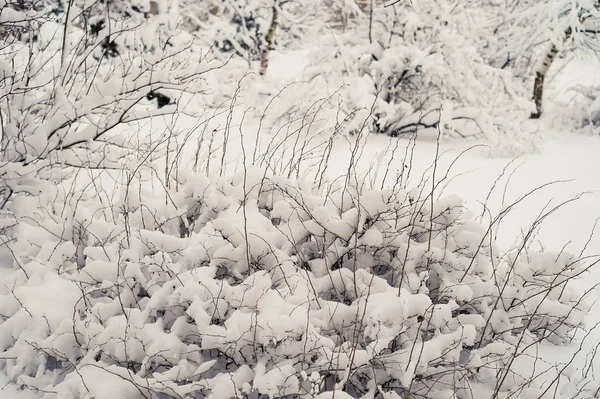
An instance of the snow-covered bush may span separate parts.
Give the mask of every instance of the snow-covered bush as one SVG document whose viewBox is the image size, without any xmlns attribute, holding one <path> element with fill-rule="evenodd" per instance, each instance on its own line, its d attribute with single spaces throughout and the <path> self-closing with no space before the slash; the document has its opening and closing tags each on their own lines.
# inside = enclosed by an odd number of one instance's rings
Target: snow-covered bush
<svg viewBox="0 0 600 399">
<path fill-rule="evenodd" d="M 375 89 L 381 100 L 376 113 L 376 124 L 379 131 L 394 135 L 412 131 L 420 125 L 425 128 L 437 124 L 437 111 L 441 106 L 452 111 L 452 117 L 441 126 L 445 131 L 467 137 L 471 132 L 487 134 L 502 133 L 514 128 L 514 116 L 521 114 L 527 109 L 527 100 L 522 96 L 524 90 L 508 71 L 489 65 L 483 55 L 481 42 L 487 29 L 486 8 L 474 6 L 468 2 L 461 3 L 432 1 L 395 3 L 393 13 L 387 8 L 376 9 L 371 35 L 373 46 L 372 51 L 363 57 L 366 72 L 373 78 Z"/>
<path fill-rule="evenodd" d="M 262 169 L 251 168 L 229 179 L 181 172 L 178 182 L 164 192 L 150 191 L 148 182 L 130 178 L 117 199 L 67 190 L 50 184 L 40 196 L 9 204 L 19 221 L 13 245 L 15 271 L 3 280 L 0 298 L 0 363 L 13 381 L 43 393 L 44 399 L 93 398 L 355 398 L 462 398 L 475 391 L 480 398 L 521 393 L 520 398 L 538 397 L 536 378 L 526 379 L 511 367 L 534 344 L 546 339 L 558 344 L 568 341 L 582 325 L 587 308 L 568 282 L 582 271 L 583 265 L 568 254 L 534 253 L 519 248 L 503 258 L 490 243 L 490 230 L 475 222 L 457 195 L 433 201 L 422 187 L 408 192 L 397 187 L 370 191 L 350 178 L 343 184 L 324 185 L 319 189 L 306 182 L 266 175 Z"/>
<path fill-rule="evenodd" d="M 489 65 L 482 48 L 483 36 L 488 28 L 484 19 L 484 12 L 469 5 L 427 1 L 399 2 L 387 7 L 374 7 L 373 16 L 365 15 L 354 18 L 350 29 L 345 32 L 331 32 L 319 40 L 318 45 L 309 49 L 299 62 L 307 64 L 303 71 L 294 77 L 299 82 L 281 96 L 290 99 L 277 101 L 279 107 L 289 104 L 289 110 L 296 110 L 299 103 L 309 106 L 325 100 L 328 104 L 321 107 L 319 119 L 333 132 L 340 131 L 339 126 L 344 124 L 343 133 L 354 132 L 364 129 L 396 136 L 441 126 L 442 134 L 457 137 L 503 137 L 505 143 L 512 140 L 522 130 L 518 122 L 526 118 L 530 110 L 529 94 L 523 84 L 514 78 L 511 71 Z M 280 88 L 272 88 L 267 92 L 272 96 L 278 93 Z M 440 121 L 440 107 L 444 110 L 444 120 Z M 303 111 L 281 115 L 302 115 Z M 511 140 L 506 140 L 507 133 Z"/>
<path fill-rule="evenodd" d="M 73 1 L 64 7 L 52 8 L 32 4 L 30 9 L 17 10 L 14 5 L 0 1 L 0 99 L 1 146 L 0 151 L 0 208 L 4 207 L 15 192 L 37 192 L 36 178 L 59 180 L 71 167 L 117 168 L 134 141 L 141 144 L 145 138 L 138 134 L 133 138 L 123 130 L 131 124 L 172 113 L 176 110 L 174 96 L 183 91 L 195 92 L 200 75 L 208 68 L 206 59 L 199 55 L 180 57 L 181 52 L 188 49 L 191 38 L 168 31 L 169 15 L 119 19 L 109 11 L 108 5 L 94 13 L 81 2 Z M 158 107 L 149 107 L 146 98 L 158 98 Z M 60 165 L 58 174 L 47 174 L 48 169 Z M 165 96 L 162 91 L 172 92 L 171 97 Z"/>
<path fill-rule="evenodd" d="M 575 101 L 575 103 L 579 109 L 579 112 L 574 112 L 573 115 L 577 120 L 579 127 L 586 129 L 591 129 L 594 134 L 600 129 L 600 87 L 591 87 L 575 86 L 572 90 L 584 99 L 580 101 Z"/>
<path fill-rule="evenodd" d="M 273 1 L 238 1 L 216 2 L 184 2 L 180 5 L 189 30 L 193 30 L 199 41 L 215 55 L 228 60 L 228 65 L 214 74 L 213 96 L 205 104 L 212 107 L 226 103 L 242 79 L 240 96 L 250 99 L 248 104 L 257 105 L 258 117 L 276 95 L 278 101 L 271 106 L 262 126 L 277 131 L 290 120 L 318 112 L 319 129 L 331 135 L 355 133 L 359 131 L 373 131 L 395 136 L 440 127 L 444 136 L 486 138 L 503 146 L 498 151 L 504 153 L 518 151 L 535 142 L 520 124 L 531 112 L 530 94 L 522 79 L 514 77 L 513 70 L 490 61 L 494 40 L 490 20 L 497 15 L 493 6 L 481 6 L 476 0 L 459 3 L 443 1 L 395 2 L 373 2 L 373 13 L 363 13 L 354 1 L 314 2 L 310 0 L 278 2 L 279 18 L 272 48 L 281 57 L 274 72 L 258 79 L 251 76 L 258 68 L 259 56 L 265 48 L 265 36 L 271 22 Z M 252 22 L 242 23 L 241 15 L 252 15 Z M 440 111 L 444 111 L 440 122 Z"/>
</svg>

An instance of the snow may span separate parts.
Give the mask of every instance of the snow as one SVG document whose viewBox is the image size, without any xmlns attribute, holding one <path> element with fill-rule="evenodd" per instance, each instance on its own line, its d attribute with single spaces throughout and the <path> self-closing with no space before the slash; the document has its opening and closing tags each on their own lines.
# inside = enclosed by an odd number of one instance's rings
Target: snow
<svg viewBox="0 0 600 399">
<path fill-rule="evenodd" d="M 11 8 L 2 6 L 0 9 L 0 23 L 25 23 L 29 17 L 25 13 L 17 11 Z"/>
<path fill-rule="evenodd" d="M 504 202 L 509 203 L 534 188 L 555 180 L 561 180 L 565 182 L 548 186 L 528 198 L 514 208 L 501 224 L 497 243 L 503 248 L 514 244 L 512 240 L 527 229 L 542 207 L 550 200 L 554 205 L 585 191 L 590 193 L 577 201 L 567 205 L 547 219 L 539 231 L 537 239 L 548 250 L 560 251 L 567 242 L 570 252 L 579 253 L 588 242 L 584 255 L 600 254 L 600 237 L 596 235 L 590 239 L 590 234 L 595 222 L 600 216 L 600 181 L 596 174 L 599 165 L 597 156 L 600 152 L 600 140 L 596 137 L 563 135 L 548 140 L 539 154 L 528 155 L 518 159 L 521 163 L 516 173 L 512 176 Z M 480 213 L 480 202 L 485 199 L 494 181 L 512 160 L 487 157 L 485 151 L 475 150 L 464 155 L 454 167 L 452 175 L 456 176 L 444 190 L 448 193 L 459 193 L 476 215 Z M 435 155 L 435 143 L 424 141 L 416 144 L 414 177 L 420 179 L 419 172 L 427 168 Z M 572 352 L 577 349 L 574 343 L 569 351 L 544 343 L 542 365 L 549 367 L 556 362 L 568 360 Z M 470 146 L 466 143 L 442 142 L 442 151 L 450 151 L 437 166 L 442 170 L 450 163 L 454 156 Z M 387 145 L 389 138 L 374 136 L 367 141 L 362 165 L 369 165 L 369 153 L 375 153 Z M 503 190 L 499 190 L 488 198 L 488 205 L 492 213 L 502 210 Z M 585 290 L 600 281 L 600 270 L 592 269 L 579 284 Z M 0 398 L 20 398 L 34 397 L 27 393 L 16 393 L 10 385 Z M 395 320 L 386 315 L 387 308 L 380 308 L 378 312 L 380 321 L 391 328 Z M 332 174 L 346 170 L 342 154 L 338 155 L 335 165 L 331 165 Z M 600 330 L 593 336 L 586 338 L 584 349 L 592 349 L 600 337 Z M 381 235 L 371 230 L 364 238 L 365 242 L 375 244 L 381 239 Z M 592 325 L 600 321 L 600 311 L 591 309 L 587 324 Z M 38 299 L 47 303 L 57 297 L 57 293 L 46 293 Z M 57 310 L 63 301 L 69 302 L 68 297 L 62 297 L 61 302 L 57 302 L 47 311 Z M 289 210 L 280 209 L 281 217 L 289 217 Z M 281 370 L 276 379 L 286 379 L 285 370 Z M 422 312 L 429 306 L 425 303 L 418 312 Z M 85 373 L 99 373 L 99 370 L 89 370 Z M 444 319 L 444 315 L 438 315 L 440 322 Z M 111 278 L 98 275 L 93 278 Z M 265 384 L 264 389 L 269 391 L 269 386 Z M 382 302 L 391 304 L 387 298 Z M 346 234 L 343 229 L 338 233 Z M 51 319 L 53 313 L 47 313 Z M 482 323 L 474 320 L 473 324 Z"/>
<path fill-rule="evenodd" d="M 350 367 L 350 363 L 366 364 L 399 333 L 406 318 L 424 318 L 436 335 L 430 341 L 417 343 L 424 359 L 412 359 L 407 349 L 393 354 L 409 371 L 397 372 L 398 379 L 409 384 L 415 373 L 423 372 L 429 362 L 449 347 L 455 347 L 444 356 L 459 358 L 456 341 L 472 345 L 476 335 L 474 326 L 485 326 L 486 320 L 478 315 L 460 315 L 463 326 L 453 331 L 449 326 L 456 303 L 485 295 L 485 289 L 467 279 L 446 289 L 453 299 L 447 305 L 432 305 L 428 294 L 402 295 L 386 290 L 386 284 L 359 268 L 353 274 L 344 268 L 330 277 L 325 265 L 340 261 L 350 248 L 344 242 L 355 241 L 370 248 L 389 244 L 401 248 L 409 238 L 401 235 L 388 244 L 384 224 L 373 223 L 359 238 L 358 234 L 368 217 L 383 210 L 385 189 L 365 199 L 365 204 L 354 206 L 358 196 L 346 189 L 323 202 L 320 196 L 304 198 L 308 211 L 297 212 L 288 202 L 274 197 L 267 200 L 251 197 L 262 180 L 260 170 L 234 176 L 233 183 L 243 181 L 251 189 L 242 191 L 236 185 L 218 187 L 201 178 L 186 186 L 186 193 L 220 216 L 206 224 L 201 220 L 196 224 L 215 236 L 227 237 L 228 245 L 215 249 L 208 238 L 199 244 L 145 229 L 132 238 L 132 247 L 147 248 L 139 251 L 157 282 L 175 273 L 178 282 L 148 288 L 165 295 L 155 295 L 146 302 L 144 313 L 136 308 L 124 315 L 117 304 L 99 300 L 90 311 L 105 326 L 89 341 L 122 357 L 122 361 L 135 359 L 150 367 L 140 342 L 146 342 L 148 350 L 178 364 L 169 372 L 193 375 L 196 371 L 187 359 L 176 359 L 185 346 L 179 339 L 187 334 L 186 316 L 192 317 L 201 333 L 204 349 L 228 347 L 236 354 L 250 357 L 255 350 L 247 342 L 256 342 L 283 357 L 294 350 L 285 340 L 289 333 L 309 335 L 300 305 L 313 297 L 312 290 L 324 291 L 333 286 L 340 292 L 349 291 L 349 305 L 341 304 L 331 321 L 344 329 L 344 322 L 357 312 L 367 314 L 364 334 L 375 341 L 349 359 L 347 348 L 335 347 L 340 367 Z M 456 219 L 464 201 L 471 214 L 484 220 L 511 207 L 493 236 L 503 250 L 516 246 L 542 212 L 564 203 L 557 211 L 549 214 L 535 233 L 535 245 L 548 251 L 544 259 L 528 254 L 530 263 L 524 264 L 513 281 L 528 282 L 536 270 L 553 274 L 571 260 L 561 251 L 590 256 L 600 254 L 600 235 L 591 233 L 600 217 L 599 138 L 568 133 L 552 127 L 552 114 L 537 128 L 549 130 L 537 152 L 514 159 L 498 157 L 476 141 L 450 140 L 437 143 L 435 135 L 398 138 L 374 136 L 337 139 L 327 167 L 327 176 L 348 181 L 366 173 L 372 186 L 390 187 L 400 172 L 408 179 L 401 184 L 412 188 L 422 181 L 430 183 L 436 169 L 436 182 L 444 181 L 435 193 L 440 199 L 433 205 L 436 223 L 448 223 Z M 81 295 L 77 288 L 52 272 L 44 273 L 29 264 L 26 272 L 34 273 L 29 281 L 15 290 L 15 295 L 33 315 L 43 317 L 51 327 L 61 326 L 65 314 L 70 314 Z M 266 371 L 266 361 L 260 360 L 255 368 L 241 367 L 227 378 L 220 376 L 211 380 L 213 398 L 233 396 L 237 385 L 249 390 L 248 380 L 261 394 L 272 395 L 296 392 L 300 382 L 291 363 Z M 323 259 L 311 259 L 318 248 L 307 243 L 297 255 L 306 258 L 317 280 L 310 290 L 299 272 L 288 285 L 286 301 L 272 289 L 274 277 L 295 266 L 278 258 L 289 237 L 326 236 L 323 226 L 335 237 Z M 268 266 L 234 287 L 218 283 L 204 271 L 181 273 L 182 265 L 154 253 L 160 250 L 182 253 L 199 262 L 209 260 L 240 278 L 250 267 L 250 252 Z M 119 376 L 118 367 L 102 369 L 86 363 L 79 370 L 81 378 L 90 379 L 90 394 L 97 398 L 136 397 L 141 393 Z M 281 84 L 297 79 L 307 70 L 312 49 L 285 53 L 273 52 L 268 77 Z M 115 262 L 98 247 L 88 246 L 84 255 L 89 258 L 79 277 L 85 283 L 99 282 L 108 290 L 116 283 Z M 161 198 L 143 198 L 157 207 L 138 212 L 143 195 L 141 191 L 123 199 L 123 207 L 131 210 L 132 218 L 148 218 L 148 223 L 160 222 L 163 229 L 174 228 L 167 222 L 186 217 L 177 209 L 159 211 Z M 542 361 L 533 368 L 550 368 L 569 359 L 578 349 L 577 344 L 561 348 L 542 343 Z M 219 173 L 227 174 L 226 167 L 238 167 L 254 138 L 233 138 Z M 51 249 L 49 244 L 39 249 L 38 259 L 61 264 L 78 252 L 74 245 Z M 467 223 L 457 228 L 456 247 L 477 247 L 481 226 Z M 181 300 L 191 303 L 184 314 L 178 314 L 169 334 L 165 334 L 159 311 Z M 292 147 L 272 145 L 278 135 L 266 135 L 259 143 L 270 152 L 289 151 L 281 158 L 293 165 L 303 144 L 294 143 Z M 95 221 L 90 230 L 98 241 L 112 235 L 111 227 L 82 210 L 72 213 L 79 223 Z M 261 217 L 259 203 L 263 200 L 273 205 L 273 216 L 288 224 L 291 233 L 286 236 Z M 568 305 L 578 299 L 567 291 L 564 298 L 552 291 L 543 306 L 552 306 L 554 313 L 568 313 Z M 592 290 L 600 281 L 600 269 L 592 268 L 576 283 L 581 290 Z M 580 358 L 573 368 L 583 367 L 585 354 L 600 340 L 600 331 L 593 330 L 583 343 Z M 8 386 L 0 392 L 0 398 L 26 399 L 37 395 Z M 74 375 L 60 388 L 73 397 L 84 395 Z M 436 263 L 444 256 L 436 247 L 417 249 L 422 258 Z M 136 265 L 122 267 L 128 282 L 139 283 L 144 277 Z M 489 324 L 500 331 L 509 323 L 507 314 L 495 313 Z M 572 66 L 569 78 L 555 84 L 554 92 L 564 91 L 574 83 L 571 76 L 580 70 Z M 406 287 L 417 290 L 428 276 L 424 274 L 409 276 Z M 595 305 L 586 317 L 589 327 L 600 322 L 600 305 Z M 374 265 L 367 253 L 354 261 L 365 269 Z M 414 147 L 409 172 L 400 155 Z M 504 353 L 508 346 L 491 344 L 485 348 L 490 353 Z M 221 326 L 209 322 L 228 312 L 234 314 Z M 505 295 L 517 298 L 524 283 L 514 285 Z M 10 254 L 3 253 L 1 269 L 6 274 L 10 266 Z M 317 395 L 322 399 L 351 397 L 342 392 Z M 46 144 L 34 136 L 29 144 L 41 151 Z M 334 347 L 330 342 L 311 342 L 314 347 Z M 39 290 L 38 283 L 51 281 L 51 289 Z M 437 274 L 440 286 L 444 288 L 446 275 Z M 2 303 L 2 308 L 18 308 L 15 302 Z M 247 121 L 248 130 L 255 130 L 256 120 Z M 576 322 L 584 313 L 575 311 L 571 316 Z M 184 117 L 179 127 L 194 126 Z M 389 166 L 390 175 L 381 175 L 382 166 Z M 521 359 L 514 367 L 532 366 Z M 145 324 L 145 317 L 156 317 L 155 323 Z M 312 173 L 298 168 L 296 176 Z M 173 198 L 174 209 L 184 199 Z M 598 298 L 600 293 L 593 290 L 591 302 Z M 405 332 L 414 336 L 420 326 Z M 523 307 L 535 307 L 538 303 L 524 303 Z M 233 206 L 244 200 L 245 208 Z M 160 120 L 153 129 L 161 130 Z M 123 294 L 121 301 L 132 300 Z M 46 326 L 30 326 L 39 330 Z"/>
<path fill-rule="evenodd" d="M 40 396 L 37 394 L 24 388 L 22 389 L 9 382 L 6 376 L 0 373 L 0 398 L 5 399 L 39 399 Z"/>
</svg>

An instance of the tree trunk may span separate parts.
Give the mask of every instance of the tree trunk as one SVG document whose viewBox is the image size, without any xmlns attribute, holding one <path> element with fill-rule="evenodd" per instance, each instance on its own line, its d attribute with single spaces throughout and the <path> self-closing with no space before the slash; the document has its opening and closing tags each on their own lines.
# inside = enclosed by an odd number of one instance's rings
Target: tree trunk
<svg viewBox="0 0 600 399">
<path fill-rule="evenodd" d="M 158 15 L 159 13 L 159 9 L 157 1 L 150 1 L 150 9 L 149 11 L 150 15 Z"/>
<path fill-rule="evenodd" d="M 547 54 L 541 68 L 536 72 L 536 76 L 533 93 L 533 99 L 536 107 L 536 111 L 532 113 L 530 117 L 533 119 L 538 119 L 542 113 L 543 97 L 544 81 L 547 73 L 555 59 L 559 51 L 555 44 L 551 48 Z M 571 37 L 572 33 L 571 26 L 565 30 L 563 42 L 566 42 Z M 598 0 L 593 6 L 598 10 L 600 10 L 600 0 Z M 584 23 L 586 18 L 580 18 L 580 22 Z"/>
<path fill-rule="evenodd" d="M 271 23 L 269 29 L 265 38 L 266 45 L 263 51 L 261 56 L 260 69 L 260 75 L 264 75 L 266 74 L 269 62 L 269 58 L 270 52 L 272 47 L 277 26 L 278 22 L 278 0 L 273 0 L 272 15 Z"/>
<path fill-rule="evenodd" d="M 535 104 L 536 110 L 531 115 L 531 119 L 538 119 L 541 115 L 542 111 L 544 82 L 548 71 L 549 70 L 559 51 L 556 45 L 552 45 L 552 47 L 546 56 L 543 64 L 541 68 L 536 73 L 536 77 L 534 85 L 533 95 L 533 99 Z"/>
</svg>

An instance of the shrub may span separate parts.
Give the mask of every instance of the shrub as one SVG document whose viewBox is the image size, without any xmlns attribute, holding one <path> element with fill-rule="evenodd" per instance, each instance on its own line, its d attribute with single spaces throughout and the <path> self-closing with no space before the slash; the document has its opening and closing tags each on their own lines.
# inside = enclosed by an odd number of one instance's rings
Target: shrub
<svg viewBox="0 0 600 399">
<path fill-rule="evenodd" d="M 12 380 L 44 393 L 44 398 L 231 398 L 418 398 L 469 397 L 471 391 L 482 397 L 538 397 L 543 391 L 537 376 L 523 377 L 514 367 L 533 345 L 544 340 L 563 345 L 581 328 L 588 308 L 568 282 L 585 270 L 584 264 L 566 253 L 531 253 L 522 246 L 503 257 L 490 241 L 490 230 L 475 221 L 456 195 L 433 201 L 423 186 L 409 191 L 395 187 L 381 190 L 367 189 L 352 180 L 315 189 L 310 183 L 271 176 L 256 168 L 227 179 L 190 173 L 163 193 L 147 190 L 148 183 L 131 179 L 119 201 L 111 203 L 95 196 L 75 195 L 51 185 L 40 195 L 10 205 L 19 222 L 14 245 L 15 271 L 3 280 L 5 288 L 0 298 L 2 365 Z"/>
</svg>

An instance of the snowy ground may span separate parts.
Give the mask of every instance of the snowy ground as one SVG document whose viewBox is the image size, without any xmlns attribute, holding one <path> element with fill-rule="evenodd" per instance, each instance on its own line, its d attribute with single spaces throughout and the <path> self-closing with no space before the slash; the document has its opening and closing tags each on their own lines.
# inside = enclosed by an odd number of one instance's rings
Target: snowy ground
<svg viewBox="0 0 600 399">
<path fill-rule="evenodd" d="M 4 375 L 0 374 L 0 399 L 34 399 L 39 397 L 34 393 L 30 391 L 23 390 L 19 390 L 13 385 L 9 383 L 7 377 Z"/>
<path fill-rule="evenodd" d="M 478 147 L 468 151 L 455 162 L 450 176 L 455 176 L 445 189 L 445 193 L 457 193 L 465 199 L 468 207 L 478 214 L 495 181 L 501 176 L 507 165 L 511 165 L 487 201 L 487 205 L 494 214 L 502 209 L 502 203 L 511 203 L 526 192 L 550 182 L 561 181 L 537 192 L 514 209 L 501 225 L 497 244 L 504 248 L 513 245 L 523 230 L 527 230 L 544 207 L 558 204 L 585 192 L 584 196 L 575 202 L 567 205 L 547 219 L 536 238 L 545 249 L 559 251 L 568 243 L 566 250 L 579 254 L 586 245 L 584 256 L 600 255 L 600 232 L 589 238 L 596 220 L 600 218 L 600 137 L 586 136 L 549 131 L 544 144 L 539 153 L 523 156 L 516 160 L 490 157 L 487 149 Z M 413 176 L 418 182 L 423 171 L 432 164 L 436 153 L 436 142 L 429 140 L 418 140 L 415 147 Z M 374 136 L 368 138 L 356 168 L 365 171 L 372 167 L 374 160 L 391 142 L 388 137 Z M 556 100 L 561 92 L 574 83 L 574 76 L 594 76 L 586 73 L 588 67 L 592 72 L 594 68 L 580 63 L 567 66 L 562 72 L 563 79 L 554 83 L 550 98 Z M 476 144 L 472 142 L 441 142 L 440 153 L 444 153 L 437 166 L 442 175 L 459 154 Z M 336 151 L 330 165 L 330 175 L 343 175 L 348 168 L 349 152 L 341 146 Z M 568 359 L 578 346 L 574 344 L 568 351 L 547 345 L 542 355 L 547 364 Z M 11 385 L 0 390 L 0 399 L 24 399 L 36 396 L 28 392 L 19 392 Z M 582 289 L 587 289 L 600 282 L 600 265 L 579 282 Z M 287 73 L 286 77 L 292 79 L 299 70 L 290 69 L 283 56 L 275 55 L 272 61 Z M 584 345 L 591 350 L 600 340 L 600 331 L 588 338 Z M 590 314 L 589 322 L 590 327 L 600 320 L 600 309 L 598 304 Z M 392 171 L 401 168 L 402 156 L 398 156 L 391 166 Z M 406 139 L 401 139 L 399 154 L 404 154 L 403 148 L 411 143 Z M 516 166 L 520 166 L 512 176 L 505 192 L 506 179 Z M 0 386 L 4 386 L 6 378 L 0 375 Z M 595 299 L 599 296 L 594 293 L 591 299 Z M 600 367 L 600 359 L 596 362 Z"/>
</svg>

